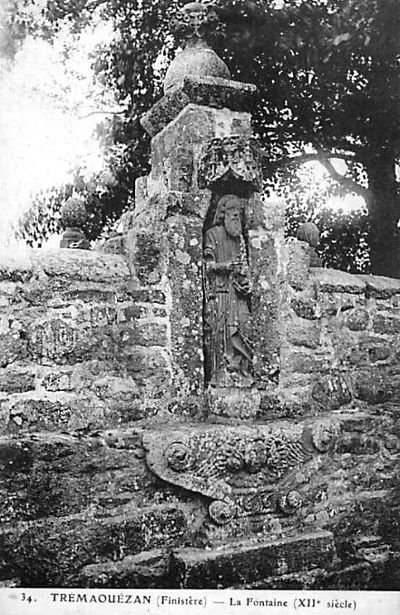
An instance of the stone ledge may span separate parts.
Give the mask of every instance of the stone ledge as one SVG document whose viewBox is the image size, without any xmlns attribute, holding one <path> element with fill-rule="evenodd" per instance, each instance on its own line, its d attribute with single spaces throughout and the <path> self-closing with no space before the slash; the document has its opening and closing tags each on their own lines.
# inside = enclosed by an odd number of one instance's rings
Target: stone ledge
<svg viewBox="0 0 400 615">
<path fill-rule="evenodd" d="M 40 521 L 6 525 L 0 533 L 0 548 L 2 555 L 0 562 L 0 579 L 6 579 L 14 575 L 20 578 L 22 586 L 28 587 L 38 583 L 43 587 L 66 586 L 77 586 L 76 581 L 80 569 L 96 560 L 118 560 L 122 553 L 135 554 L 160 547 L 171 548 L 182 544 L 188 531 L 186 508 L 169 504 L 138 509 L 133 512 L 117 516 L 101 518 L 93 516 L 89 513 L 57 518 L 53 517 Z"/>
<path fill-rule="evenodd" d="M 233 545 L 225 549 L 208 551 L 200 549 L 186 548 L 175 551 L 175 563 L 177 576 L 180 577 L 180 587 L 191 589 L 202 588 L 212 589 L 217 588 L 226 588 L 236 584 L 247 582 L 254 582 L 262 578 L 330 565 L 336 554 L 332 532 L 321 531 L 310 534 L 304 534 L 296 537 L 255 544 L 247 544 Z"/>
<path fill-rule="evenodd" d="M 374 578 L 374 567 L 370 562 L 362 561 L 355 564 L 342 567 L 335 566 L 333 570 L 327 570 L 320 568 L 310 571 L 295 573 L 272 577 L 250 584 L 240 584 L 232 589 L 249 590 L 247 589 L 260 590 L 336 590 L 339 588 L 342 590 L 359 590 L 374 589 L 368 585 Z M 380 568 L 377 564 L 376 568 L 378 573 Z"/>
<path fill-rule="evenodd" d="M 5 280 L 15 282 L 27 282 L 31 277 L 33 273 L 32 252 L 31 250 L 25 248 L 21 249 L 10 248 L 0 250 L 0 280 Z"/>
<path fill-rule="evenodd" d="M 72 472 L 78 477 L 83 475 L 87 472 L 99 472 L 111 469 L 129 468 L 141 463 L 141 459 L 144 455 L 141 445 L 141 430 L 127 429 L 121 430 L 108 430 L 100 431 L 96 430 L 91 434 L 83 434 L 79 432 L 64 433 L 44 432 L 25 434 L 19 437 L 15 436 L 0 436 L 0 478 L 12 477 L 16 474 L 30 473 L 35 463 L 44 462 L 49 469 L 53 466 L 58 468 L 58 475 L 62 472 Z"/>
<path fill-rule="evenodd" d="M 122 560 L 115 562 L 109 561 L 102 563 L 89 565 L 83 568 L 80 579 L 82 587 L 95 588 L 150 588 L 148 587 L 166 588 L 170 586 L 168 582 L 170 561 L 170 557 L 163 549 L 155 549 L 152 551 L 145 551 L 137 555 L 129 555 Z"/>
<path fill-rule="evenodd" d="M 397 279 L 380 276 L 368 275 L 357 275 L 356 277 L 366 284 L 367 290 L 367 295 L 375 298 L 384 299 L 392 297 L 393 295 L 400 294 L 400 279 Z"/>
<path fill-rule="evenodd" d="M 35 275 L 40 277 L 43 271 L 50 277 L 63 278 L 67 284 L 72 279 L 77 281 L 92 282 L 106 284 L 112 282 L 124 282 L 129 280 L 129 270 L 125 259 L 122 255 L 104 254 L 99 252 L 76 249 L 62 249 L 48 250 L 36 249 L 32 250 L 26 249 L 10 249 L 1 251 L 0 266 L 0 281 L 27 282 Z"/>
<path fill-rule="evenodd" d="M 129 269 L 124 257 L 113 254 L 103 254 L 98 252 L 75 249 L 61 249 L 47 252 L 35 251 L 34 255 L 38 265 L 42 268 L 47 275 L 53 277 L 61 277 L 67 280 L 72 278 L 75 280 L 98 282 L 100 279 L 104 284 L 112 281 L 119 282 L 128 281 L 130 276 Z"/>
<path fill-rule="evenodd" d="M 360 277 L 343 271 L 323 268 L 312 268 L 310 271 L 310 280 L 317 289 L 322 292 L 335 292 L 340 293 L 363 294 L 366 292 L 367 285 Z"/>
<path fill-rule="evenodd" d="M 153 137 L 169 124 L 188 104 L 192 103 L 202 106 L 206 106 L 220 109 L 227 108 L 233 111 L 251 112 L 257 95 L 257 88 L 253 85 L 220 78 L 204 77 L 186 77 L 182 85 L 161 98 L 141 119 L 141 124 L 148 134 Z"/>
<path fill-rule="evenodd" d="M 87 587 L 157 587 L 201 589 L 227 588 L 235 584 L 256 583 L 262 579 L 271 576 L 294 573 L 331 565 L 336 553 L 331 532 L 321 531 L 306 535 L 255 544 L 249 542 L 233 544 L 229 547 L 219 550 L 206 550 L 198 548 L 181 548 L 170 555 L 164 551 L 158 550 L 142 553 L 136 556 L 129 556 L 118 562 L 106 562 L 85 567 L 82 572 L 82 582 Z"/>
</svg>

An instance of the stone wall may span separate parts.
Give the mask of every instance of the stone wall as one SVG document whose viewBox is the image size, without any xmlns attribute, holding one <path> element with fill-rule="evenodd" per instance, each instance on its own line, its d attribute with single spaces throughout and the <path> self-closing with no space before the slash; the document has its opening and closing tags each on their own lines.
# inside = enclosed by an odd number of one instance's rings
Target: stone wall
<svg viewBox="0 0 400 615">
<path fill-rule="evenodd" d="M 288 273 L 289 285 L 283 315 L 283 330 L 281 352 L 280 395 L 301 412 L 320 412 L 333 411 L 343 407 L 357 408 L 362 404 L 400 403 L 400 281 L 388 278 L 363 275 L 351 275 L 344 272 L 319 268 L 308 268 L 307 255 L 304 244 L 296 240 L 289 242 L 289 254 Z"/>
<path fill-rule="evenodd" d="M 187 532 L 192 505 L 176 504 L 176 498 L 160 491 L 156 478 L 146 468 L 141 440 L 143 418 L 162 417 L 168 410 L 167 393 L 171 375 L 169 354 L 168 298 L 161 288 L 142 290 L 137 288 L 124 257 L 81 250 L 62 250 L 51 252 L 36 250 L 23 253 L 2 253 L 0 272 L 0 399 L 1 411 L 0 434 L 0 579 L 2 584 L 21 584 L 25 586 L 73 586 L 79 584 L 78 574 L 82 566 L 106 557 L 113 559 L 144 550 L 181 544 Z"/>
<path fill-rule="evenodd" d="M 265 391 L 259 415 L 243 422 L 215 416 L 218 425 L 198 413 L 199 399 L 195 412 L 176 412 L 176 387 L 171 378 L 171 299 L 165 271 L 145 287 L 144 281 L 157 270 L 157 259 L 145 258 L 138 272 L 134 248 L 128 257 L 76 250 L 38 251 L 3 257 L 1 268 L 1 337 L 0 538 L 0 580 L 3 585 L 39 586 L 142 587 L 205 587 L 223 586 L 340 588 L 345 587 L 392 589 L 398 584 L 400 551 L 398 475 L 399 431 L 399 289 L 399 281 L 310 268 L 304 244 L 289 240 L 288 249 L 279 245 L 278 278 L 281 282 L 280 337 L 272 341 L 281 348 L 279 381 L 273 393 Z M 294 463 L 303 456 L 305 460 L 279 483 L 279 488 L 295 490 L 302 500 L 302 507 L 290 510 L 290 500 L 278 498 L 279 511 L 271 505 L 275 480 L 263 482 L 265 500 L 258 502 L 257 474 L 244 468 L 223 449 L 228 434 L 251 454 L 251 439 L 275 437 L 277 449 L 271 448 L 279 474 L 280 446 Z M 217 481 L 204 488 L 195 476 L 185 475 L 184 438 L 198 442 L 204 437 L 210 444 L 205 472 Z M 225 513 L 212 499 L 221 496 L 225 482 L 237 489 L 242 512 L 227 523 L 214 523 L 209 512 Z M 318 420 L 337 431 L 333 447 L 327 447 Z M 163 470 L 172 443 L 177 471 Z M 243 561 L 253 562 L 243 577 Z M 242 485 L 250 500 L 242 503 Z M 206 448 L 196 445 L 200 460 Z M 183 390 L 184 407 L 191 407 Z"/>
<path fill-rule="evenodd" d="M 160 406 L 160 397 L 168 386 L 170 375 L 167 347 L 168 329 L 166 314 L 166 297 L 162 290 L 141 292 L 134 289 L 127 264 L 122 256 L 106 255 L 80 250 L 62 250 L 48 254 L 39 250 L 21 255 L 4 255 L 0 273 L 0 309 L 1 319 L 0 342 L 0 367 L 1 433 L 6 434 L 30 431 L 83 430 L 115 426 L 156 414 Z"/>
</svg>

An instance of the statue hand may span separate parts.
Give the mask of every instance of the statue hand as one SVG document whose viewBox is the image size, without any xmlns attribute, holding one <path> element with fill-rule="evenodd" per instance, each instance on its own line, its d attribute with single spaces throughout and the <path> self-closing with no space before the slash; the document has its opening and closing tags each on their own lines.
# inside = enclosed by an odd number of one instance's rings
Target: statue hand
<svg viewBox="0 0 400 615">
<path fill-rule="evenodd" d="M 251 291 L 251 288 L 250 281 L 247 279 L 243 281 L 241 285 L 244 293 L 247 294 Z"/>
<path fill-rule="evenodd" d="M 243 295 L 247 295 L 250 294 L 252 289 L 250 280 L 244 276 L 237 276 L 239 277 L 234 277 L 232 281 L 234 287 L 237 291 L 238 292 Z"/>
<path fill-rule="evenodd" d="M 238 272 L 241 268 L 242 266 L 242 262 L 239 260 L 235 260 L 237 261 L 232 261 L 228 263 L 227 264 L 227 269 L 230 271 L 234 271 Z"/>
<path fill-rule="evenodd" d="M 240 287 L 241 292 L 246 295 L 250 293 L 251 291 L 251 286 L 249 280 L 245 280 L 241 282 Z"/>
</svg>

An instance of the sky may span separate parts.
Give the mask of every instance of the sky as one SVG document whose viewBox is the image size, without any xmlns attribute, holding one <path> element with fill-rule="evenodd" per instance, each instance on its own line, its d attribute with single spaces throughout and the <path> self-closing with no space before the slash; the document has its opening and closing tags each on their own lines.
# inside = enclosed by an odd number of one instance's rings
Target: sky
<svg viewBox="0 0 400 615">
<path fill-rule="evenodd" d="M 95 126 L 103 117 L 99 110 L 114 110 L 116 106 L 110 95 L 96 92 L 89 55 L 98 42 L 112 36 L 111 30 L 105 26 L 86 32 L 70 57 L 66 68 L 62 61 L 68 36 L 63 37 L 53 46 L 42 40 L 28 39 L 21 50 L 17 54 L 13 65 L 2 64 L 1 77 L 1 135 L 0 139 L 1 157 L 0 210 L 0 245 L 5 246 L 12 241 L 12 226 L 29 206 L 31 196 L 41 190 L 71 181 L 71 173 L 76 165 L 82 165 L 88 174 L 102 170 L 104 163 L 103 154 L 94 133 Z"/>
</svg>

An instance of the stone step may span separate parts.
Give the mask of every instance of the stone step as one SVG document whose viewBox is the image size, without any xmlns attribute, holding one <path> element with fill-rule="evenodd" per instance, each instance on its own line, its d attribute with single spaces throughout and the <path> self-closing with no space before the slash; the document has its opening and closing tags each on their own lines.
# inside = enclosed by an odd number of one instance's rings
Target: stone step
<svg viewBox="0 0 400 615">
<path fill-rule="evenodd" d="M 83 567 L 80 580 L 83 587 L 117 587 L 121 588 L 146 587 L 161 587 L 194 589 L 203 588 L 211 589 L 226 588 L 246 583 L 255 583 L 268 577 L 306 571 L 317 568 L 325 568 L 331 565 L 336 555 L 332 532 L 319 531 L 277 540 L 254 543 L 249 541 L 231 544 L 227 547 L 209 550 L 196 548 L 182 548 L 174 551 L 168 555 L 165 551 L 158 550 L 127 557 L 118 562 L 107 562 Z"/>
<path fill-rule="evenodd" d="M 189 515 L 184 505 L 159 504 L 113 516 L 103 517 L 96 516 L 87 510 L 85 514 L 73 515 L 66 517 L 54 517 L 38 521 L 6 525 L 0 533 L 0 580 L 18 578 L 22 587 L 78 586 L 76 576 L 83 566 L 104 560 L 119 560 L 125 556 L 163 547 L 167 549 L 177 548 L 184 544 L 188 531 L 188 521 Z"/>
<path fill-rule="evenodd" d="M 378 571 L 368 562 L 363 561 L 350 565 L 345 565 L 339 561 L 339 565 L 330 570 L 319 568 L 309 571 L 296 572 L 289 574 L 277 576 L 272 576 L 253 583 L 239 584 L 232 589 L 245 590 L 296 590 L 294 589 L 305 590 L 359 590 L 374 589 L 373 583 Z"/>
<path fill-rule="evenodd" d="M 19 521 L 33 521 L 48 517 L 64 517 L 85 511 L 89 508 L 96 513 L 131 502 L 141 506 L 145 495 L 154 490 L 155 477 L 147 469 L 141 444 L 141 429 L 111 430 L 89 434 L 71 433 L 45 433 L 27 434 L 22 437 L 0 437 L 0 522 L 5 523 Z"/>
<path fill-rule="evenodd" d="M 119 561 L 113 561 L 109 560 L 98 564 L 92 564 L 84 567 L 81 572 L 79 579 L 79 586 L 93 588 L 162 588 L 173 587 L 173 584 L 169 585 L 170 575 L 170 570 L 172 562 L 172 555 L 165 550 L 159 549 L 155 549 L 151 551 L 145 551 L 136 555 L 130 555 Z"/>
<path fill-rule="evenodd" d="M 331 569 L 318 568 L 299 573 L 291 573 L 262 579 L 254 583 L 237 585 L 234 589 L 282 590 L 287 589 L 327 590 L 364 590 L 395 589 L 399 586 L 398 582 L 400 573 L 399 564 L 399 554 L 393 553 L 388 544 L 384 543 L 381 536 L 362 534 L 348 541 L 346 552 L 336 559 Z"/>
</svg>

